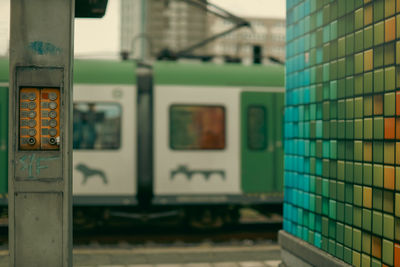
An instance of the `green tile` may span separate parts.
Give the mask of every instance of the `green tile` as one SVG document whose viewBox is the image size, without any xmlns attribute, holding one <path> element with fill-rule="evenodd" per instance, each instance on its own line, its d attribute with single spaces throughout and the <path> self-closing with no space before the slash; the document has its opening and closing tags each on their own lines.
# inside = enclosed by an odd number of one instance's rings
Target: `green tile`
<svg viewBox="0 0 400 267">
<path fill-rule="evenodd" d="M 359 54 L 355 54 L 354 58 L 355 64 L 355 74 L 358 74 L 363 72 L 363 53 L 357 53 Z"/>
<path fill-rule="evenodd" d="M 345 106 L 346 108 L 345 104 L 346 104 L 345 100 L 339 100 L 338 103 L 338 118 L 340 119 L 344 119 L 346 115 L 346 111 Z"/>
<path fill-rule="evenodd" d="M 353 223 L 353 206 L 349 204 L 345 204 L 345 216 L 344 220 L 346 224 L 352 225 Z M 347 184 L 346 183 L 345 187 L 348 188 L 352 189 L 352 186 Z M 346 202 L 350 202 L 348 201 L 346 200 Z"/>
<path fill-rule="evenodd" d="M 329 232 L 329 219 L 325 217 L 322 217 L 322 235 L 324 236 L 328 236 Z"/>
<path fill-rule="evenodd" d="M 363 232 L 362 235 L 362 251 L 368 254 L 372 253 L 371 252 L 371 235 L 369 233 Z"/>
<path fill-rule="evenodd" d="M 387 116 L 394 116 L 395 114 L 395 93 L 386 93 L 384 96 L 384 115 Z"/>
<path fill-rule="evenodd" d="M 373 209 L 380 210 L 382 210 L 383 202 L 383 192 L 382 190 L 377 188 L 373 188 L 373 200 L 372 198 Z"/>
<path fill-rule="evenodd" d="M 391 266 L 393 265 L 394 251 L 394 249 L 393 242 L 389 241 L 390 240 L 383 239 L 382 242 L 382 259 L 383 263 L 384 263 Z"/>
<path fill-rule="evenodd" d="M 395 196 L 395 216 L 399 217 L 400 219 L 400 193 L 396 193 Z"/>
<path fill-rule="evenodd" d="M 352 97 L 354 94 L 354 80 L 353 76 L 351 76 L 346 78 L 346 96 L 348 97 Z M 353 58 L 349 58 L 351 59 L 349 60 L 346 59 L 346 62 L 353 61 Z"/>
<path fill-rule="evenodd" d="M 344 225 L 341 223 L 337 222 L 336 225 L 336 241 L 340 243 L 343 243 L 344 239 Z"/>
<path fill-rule="evenodd" d="M 385 90 L 387 91 L 396 89 L 395 88 L 395 67 L 387 67 L 389 68 L 385 68 Z"/>
<path fill-rule="evenodd" d="M 361 9 L 356 10 L 354 15 L 355 17 L 355 24 L 354 22 L 355 29 L 359 29 L 363 27 L 364 23 L 364 12 L 363 8 L 359 8 Z M 353 1 L 348 1 L 351 2 Z"/>
<path fill-rule="evenodd" d="M 379 47 L 375 47 L 373 51 L 373 60 L 374 68 L 382 67 L 384 62 L 384 46 L 377 46 Z"/>
<path fill-rule="evenodd" d="M 346 33 L 350 33 L 354 31 L 354 13 L 350 13 L 346 15 Z M 348 2 L 353 2 L 351 1 L 345 1 Z"/>
<path fill-rule="evenodd" d="M 379 22 L 375 24 L 374 25 L 374 45 L 378 45 L 383 43 L 384 41 L 384 22 Z"/>
<path fill-rule="evenodd" d="M 383 143 L 381 142 L 375 141 L 373 144 L 373 162 L 376 163 L 383 163 Z"/>
<path fill-rule="evenodd" d="M 353 55 L 351 55 L 346 57 L 346 75 L 349 76 L 354 74 L 354 59 Z M 346 92 L 348 92 L 347 87 L 346 88 Z M 347 52 L 347 48 L 346 46 L 346 50 Z"/>
<path fill-rule="evenodd" d="M 373 27 L 371 26 L 369 26 L 364 29 L 364 49 L 366 49 L 372 47 L 373 43 Z"/>
<path fill-rule="evenodd" d="M 351 184 L 354 180 L 353 174 L 354 176 L 353 167 L 353 162 L 349 161 L 346 161 L 345 164 L 345 181 L 347 182 L 351 182 Z M 351 145 L 352 145 L 351 141 L 350 144 Z"/>
<path fill-rule="evenodd" d="M 382 265 L 380 261 L 381 260 L 378 260 L 374 258 L 372 258 L 372 260 L 371 267 L 382 267 Z"/>
<path fill-rule="evenodd" d="M 337 65 L 337 61 L 332 61 L 328 64 L 330 64 L 330 79 L 332 80 L 337 79 L 337 72 L 338 74 Z"/>
<path fill-rule="evenodd" d="M 336 207 L 337 209 L 336 203 L 337 202 L 333 200 L 329 200 L 329 218 L 335 220 L 336 220 L 337 216 L 336 211 L 337 213 Z"/>
<path fill-rule="evenodd" d="M 364 116 L 371 116 L 372 114 L 373 100 L 372 96 L 367 96 L 365 97 L 364 98 Z M 371 132 L 372 134 L 372 131 Z"/>
<path fill-rule="evenodd" d="M 354 160 L 357 161 L 362 161 L 363 159 L 363 145 L 362 141 L 354 141 Z"/>
<path fill-rule="evenodd" d="M 363 97 L 358 97 L 354 99 L 354 118 L 360 119 L 363 118 Z"/>
<path fill-rule="evenodd" d="M 346 59 L 344 58 L 342 58 L 338 60 L 338 76 L 339 80 L 340 78 L 344 78 L 345 77 L 346 69 Z"/>
<path fill-rule="evenodd" d="M 372 219 L 371 210 L 365 209 L 363 209 L 362 222 L 362 227 L 364 230 L 371 231 L 371 225 Z"/>
<path fill-rule="evenodd" d="M 344 255 L 344 249 L 342 244 L 338 243 L 336 243 L 336 255 L 334 255 L 340 259 L 343 259 Z"/>
<path fill-rule="evenodd" d="M 333 21 L 332 21 L 330 25 L 330 34 L 331 40 L 333 40 L 337 38 L 337 20 Z"/>
<path fill-rule="evenodd" d="M 363 167 L 362 163 L 356 162 L 354 164 L 354 183 L 359 184 L 361 185 L 363 182 L 363 177 L 362 170 L 363 172 Z"/>
<path fill-rule="evenodd" d="M 353 210 L 353 225 L 360 228 L 362 227 L 362 209 L 358 207 L 354 207 Z"/>
<path fill-rule="evenodd" d="M 372 216 L 372 232 L 377 235 L 381 236 L 382 235 L 383 227 L 382 229 L 383 223 L 383 219 L 382 214 L 381 212 L 373 211 Z"/>
<path fill-rule="evenodd" d="M 372 185 L 373 169 L 372 165 L 367 163 L 364 163 L 363 166 L 363 183 L 370 186 Z"/>
<path fill-rule="evenodd" d="M 338 57 L 340 58 L 345 56 L 346 48 L 346 44 L 345 37 L 343 37 L 338 39 Z"/>
<path fill-rule="evenodd" d="M 346 55 L 350 55 L 354 53 L 354 34 L 352 33 L 353 34 L 349 34 L 346 36 L 346 40 L 345 42 L 346 50 L 345 48 Z"/>
<path fill-rule="evenodd" d="M 360 252 L 361 250 L 361 243 L 362 245 L 361 241 L 362 235 L 360 230 L 355 228 L 353 228 L 353 249 L 354 249 Z"/>
<path fill-rule="evenodd" d="M 396 44 L 396 64 L 400 64 L 400 41 L 397 41 Z M 399 22 L 400 22 L 400 19 L 396 20 Z"/>
<path fill-rule="evenodd" d="M 383 69 L 378 69 L 374 71 L 374 92 L 382 92 L 384 88 L 384 74 Z"/>
<path fill-rule="evenodd" d="M 395 195 L 394 197 L 394 192 L 390 191 L 384 191 L 383 194 L 383 211 L 388 213 L 393 214 L 394 212 L 394 201 Z"/>
<path fill-rule="evenodd" d="M 373 125 L 374 125 L 373 129 L 374 135 L 373 134 L 374 139 L 383 139 L 384 135 L 384 121 L 383 117 L 374 117 Z"/>
<path fill-rule="evenodd" d="M 390 215 L 386 214 L 384 214 L 383 217 L 383 236 L 386 238 L 393 240 L 394 238 L 394 217 Z"/>
<path fill-rule="evenodd" d="M 353 98 L 349 98 L 351 99 L 346 99 L 346 119 L 350 119 L 354 118 L 354 102 Z"/>
<path fill-rule="evenodd" d="M 395 58 L 395 44 L 393 43 L 386 43 L 384 47 L 384 64 L 386 65 L 390 65 L 394 64 Z"/>
<path fill-rule="evenodd" d="M 350 248 L 346 247 L 344 247 L 344 257 L 343 259 L 346 263 L 351 264 L 352 262 L 352 250 Z"/>
<path fill-rule="evenodd" d="M 332 180 L 330 180 L 329 183 L 329 198 L 333 200 L 337 199 L 336 198 L 336 189 L 337 189 L 336 185 L 336 181 Z"/>
<path fill-rule="evenodd" d="M 395 218 L 395 240 L 400 241 L 400 218 Z"/>
<path fill-rule="evenodd" d="M 331 255 L 335 255 L 336 251 L 336 244 L 334 240 L 330 239 L 328 242 L 328 251 Z"/>
<path fill-rule="evenodd" d="M 370 267 L 371 265 L 371 257 L 369 255 L 363 254 L 362 253 L 361 260 L 361 266 L 364 267 Z"/>
<path fill-rule="evenodd" d="M 362 206 L 363 198 L 363 193 L 362 186 L 356 185 L 354 185 L 354 205 L 361 206 Z"/>
<path fill-rule="evenodd" d="M 383 187 L 383 165 L 375 164 L 373 166 L 373 185 L 376 187 Z"/>
<path fill-rule="evenodd" d="M 355 52 L 359 52 L 363 50 L 364 46 L 364 40 L 363 42 L 364 37 L 364 33 L 363 30 L 360 30 L 355 33 L 355 45 L 354 50 L 355 48 Z"/>
<path fill-rule="evenodd" d="M 337 202 L 337 220 L 340 222 L 344 222 L 344 204 L 341 202 Z"/>
<path fill-rule="evenodd" d="M 363 76 L 364 79 L 363 84 L 364 90 L 364 94 L 367 94 L 372 93 L 373 77 L 373 72 L 365 72 Z"/>
<path fill-rule="evenodd" d="M 354 138 L 357 139 L 362 139 L 363 137 L 363 120 L 361 119 L 358 119 L 354 120 Z M 362 156 L 362 152 L 361 150 L 361 154 Z"/>
<path fill-rule="evenodd" d="M 362 74 L 360 75 L 355 76 L 354 81 L 354 95 L 362 95 L 363 93 L 363 76 Z"/>
<path fill-rule="evenodd" d="M 367 118 L 365 119 L 364 120 L 364 127 L 363 125 L 364 131 L 364 139 L 372 139 L 373 127 L 372 128 L 373 123 L 371 122 L 373 122 L 372 118 Z"/>
<path fill-rule="evenodd" d="M 374 6 L 373 8 L 373 12 L 374 20 L 375 22 L 383 19 L 384 17 L 384 1 L 382 0 L 376 0 L 374 1 L 373 2 Z"/>
<path fill-rule="evenodd" d="M 345 147 L 345 158 L 349 163 L 349 161 L 353 161 L 354 157 L 354 146 L 353 141 L 349 141 L 351 140 L 347 141 L 346 140 Z M 351 124 L 352 126 L 351 120 L 349 124 Z"/>
</svg>

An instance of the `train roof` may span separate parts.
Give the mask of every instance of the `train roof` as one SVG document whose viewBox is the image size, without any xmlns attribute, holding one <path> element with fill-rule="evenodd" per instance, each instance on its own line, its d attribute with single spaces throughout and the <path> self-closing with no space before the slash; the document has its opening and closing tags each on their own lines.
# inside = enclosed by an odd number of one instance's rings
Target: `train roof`
<svg viewBox="0 0 400 267">
<path fill-rule="evenodd" d="M 237 64 L 229 64 L 197 63 L 171 62 L 156 62 L 154 65 L 154 75 L 156 84 L 171 85 L 178 85 L 182 84 L 187 85 L 241 86 L 284 87 L 284 67 L 277 65 L 264 66 L 260 65 L 245 66 Z M 136 65 L 131 61 L 91 60 L 76 59 L 74 63 L 74 83 L 81 84 L 136 84 Z M 8 59 L 0 59 L 0 83 L 8 83 L 9 75 L 9 66 Z"/>
</svg>

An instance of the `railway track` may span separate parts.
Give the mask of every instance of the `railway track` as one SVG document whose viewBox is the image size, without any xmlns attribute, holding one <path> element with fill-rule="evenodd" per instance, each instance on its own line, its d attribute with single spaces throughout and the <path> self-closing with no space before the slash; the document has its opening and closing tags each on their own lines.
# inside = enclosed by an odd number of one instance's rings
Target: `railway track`
<svg viewBox="0 0 400 267">
<path fill-rule="evenodd" d="M 244 242 L 248 242 L 252 244 L 268 241 L 276 241 L 277 237 L 277 232 L 282 226 L 282 218 L 278 215 L 274 215 L 270 217 L 265 217 L 251 211 L 245 211 L 243 216 L 238 224 L 225 226 L 213 229 L 194 229 L 186 225 L 180 221 L 171 221 L 163 220 L 147 222 L 134 222 L 130 220 L 112 220 L 104 224 L 93 226 L 87 229 L 74 227 L 74 245 L 79 246 L 99 247 L 108 246 L 115 246 L 119 247 L 128 246 L 156 245 L 181 246 L 183 245 L 188 246 L 201 243 L 226 244 L 241 244 Z M 5 223 L 0 229 L 0 248 L 7 246 L 8 240 L 8 229 Z"/>
</svg>

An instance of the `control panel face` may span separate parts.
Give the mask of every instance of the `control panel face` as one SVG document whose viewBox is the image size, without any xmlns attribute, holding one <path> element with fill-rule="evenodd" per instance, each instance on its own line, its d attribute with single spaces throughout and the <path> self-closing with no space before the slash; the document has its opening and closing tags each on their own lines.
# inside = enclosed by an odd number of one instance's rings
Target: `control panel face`
<svg viewBox="0 0 400 267">
<path fill-rule="evenodd" d="M 20 93 L 19 106 L 20 110 L 19 117 L 19 144 L 20 150 L 59 150 L 60 142 L 60 92 L 58 88 L 21 88 Z"/>
</svg>

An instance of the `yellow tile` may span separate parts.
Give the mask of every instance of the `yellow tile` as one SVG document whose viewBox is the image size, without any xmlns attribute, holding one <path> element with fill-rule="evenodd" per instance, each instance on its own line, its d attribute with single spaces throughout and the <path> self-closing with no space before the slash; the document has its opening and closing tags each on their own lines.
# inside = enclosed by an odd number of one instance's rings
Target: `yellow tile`
<svg viewBox="0 0 400 267">
<path fill-rule="evenodd" d="M 374 115 L 382 115 L 383 113 L 383 95 L 379 94 L 380 95 L 376 95 L 373 97 L 374 105 Z"/>
<path fill-rule="evenodd" d="M 386 0 L 385 3 L 385 17 L 388 17 L 394 14 L 395 10 L 395 0 Z"/>
<path fill-rule="evenodd" d="M 373 15 L 373 6 L 372 4 L 367 6 L 364 9 L 364 24 L 365 26 L 370 24 L 372 23 Z"/>
<path fill-rule="evenodd" d="M 372 208 L 372 188 L 370 187 L 365 187 L 364 185 L 363 190 L 363 206 L 370 209 Z"/>
<path fill-rule="evenodd" d="M 367 71 L 372 70 L 373 66 L 373 49 L 371 49 L 364 52 L 364 71 Z"/>
<path fill-rule="evenodd" d="M 370 142 L 364 142 L 364 161 L 366 161 L 371 162 L 372 160 L 372 143 Z"/>
<path fill-rule="evenodd" d="M 385 42 L 391 41 L 395 39 L 396 34 L 395 27 L 396 22 L 394 17 L 391 18 L 386 20 L 385 23 Z"/>
</svg>

